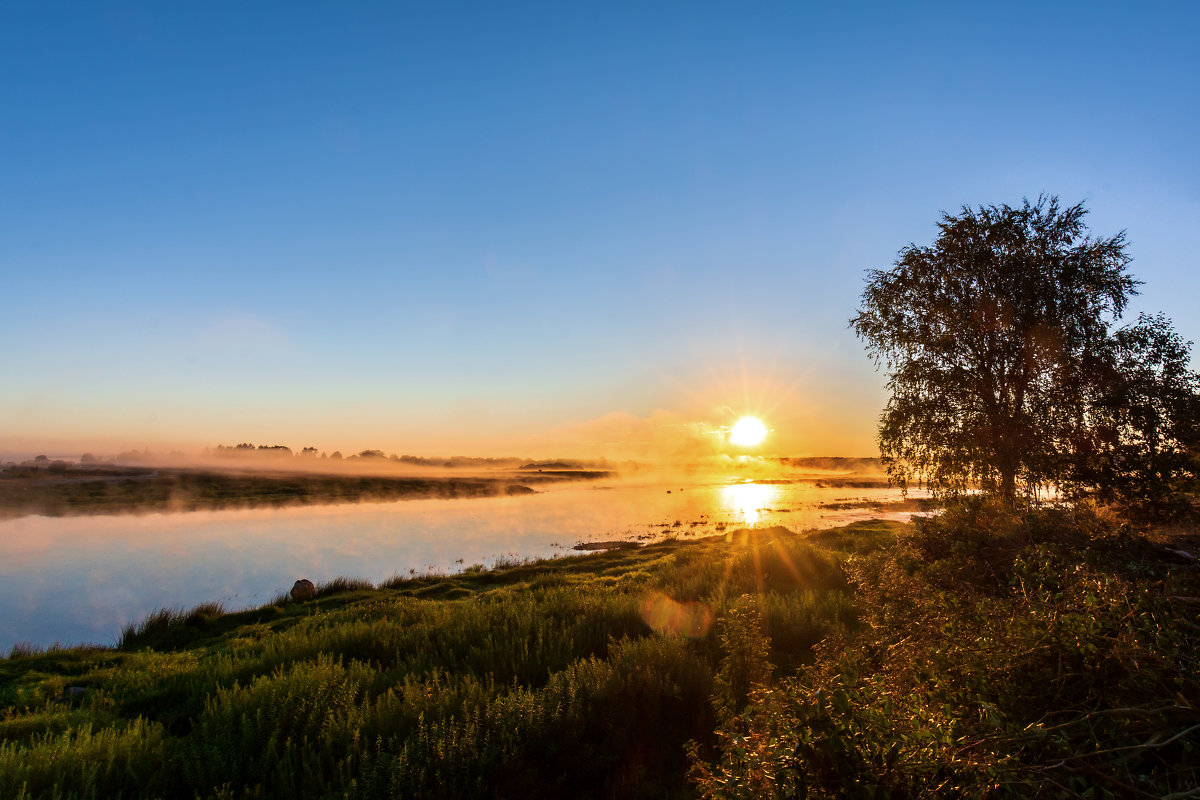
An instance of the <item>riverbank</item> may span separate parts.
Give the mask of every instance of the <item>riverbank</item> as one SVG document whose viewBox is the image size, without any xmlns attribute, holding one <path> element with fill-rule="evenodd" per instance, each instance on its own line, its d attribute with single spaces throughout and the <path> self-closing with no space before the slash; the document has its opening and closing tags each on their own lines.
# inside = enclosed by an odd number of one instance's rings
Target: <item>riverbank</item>
<svg viewBox="0 0 1200 800">
<path fill-rule="evenodd" d="M 488 474 L 448 475 L 388 475 L 324 474 L 304 472 L 222 471 L 202 469 L 80 466 L 63 464 L 54 466 L 13 465 L 0 470 L 0 520 L 28 515 L 57 516 L 107 514 L 178 512 L 243 508 L 274 508 L 419 499 L 454 499 L 532 494 L 538 485 L 610 477 L 609 471 L 571 470 L 506 471 Z"/>
<path fill-rule="evenodd" d="M 740 527 L 784 525 L 794 530 L 831 527 L 874 517 L 910 518 L 896 490 L 815 489 L 811 484 L 700 483 L 638 484 L 628 479 L 539 483 L 535 494 L 455 499 L 414 498 L 391 502 L 134 514 L 32 516 L 0 521 L 0 654 L 21 641 L 37 645 L 115 642 L 123 627 L 156 607 L 186 607 L 217 600 L 231 610 L 259 606 L 303 576 L 318 582 L 340 575 L 360 576 L 377 584 L 394 574 L 455 572 L 472 563 L 488 565 L 512 558 L 545 558 L 572 553 L 573 545 L 616 540 L 650 543 L 666 538 L 694 539 Z M 883 501 L 885 507 L 827 508 L 850 499 Z"/>
<path fill-rule="evenodd" d="M 585 556 L 465 570 L 457 575 L 396 578 L 376 588 L 350 580 L 319 586 L 316 599 L 302 604 L 285 600 L 229 615 L 211 604 L 178 614 L 159 614 L 128 630 L 117 648 L 17 653 L 0 664 L 0 795 L 38 797 L 58 791 L 103 796 L 322 796 L 342 792 L 370 796 L 519 796 L 628 796 L 687 792 L 687 739 L 710 739 L 716 720 L 709 702 L 721 654 L 716 621 L 751 592 L 769 595 L 780 663 L 794 668 L 808 658 L 809 647 L 832 629 L 855 624 L 851 601 L 835 556 L 778 527 L 686 543 L 675 541 Z M 858 526 L 863 537 L 888 536 L 889 524 Z"/>
<path fill-rule="evenodd" d="M 0 794 L 7 797 L 80 796 L 298 797 L 753 796 L 767 778 L 782 787 L 806 780 L 810 797 L 844 796 L 886 786 L 893 796 L 1036 796 L 1066 785 L 1070 797 L 1093 785 L 1167 794 L 1193 784 L 1198 657 L 1195 563 L 1152 541 L 1098 522 L 1046 516 L 1015 522 L 952 514 L 911 526 L 875 521 L 803 535 L 772 527 L 562 559 L 469 568 L 456 575 L 399 577 L 377 586 L 351 580 L 330 582 L 309 602 L 278 601 L 229 615 L 214 605 L 153 616 L 128 629 L 118 647 L 20 653 L 0 662 Z"/>
</svg>

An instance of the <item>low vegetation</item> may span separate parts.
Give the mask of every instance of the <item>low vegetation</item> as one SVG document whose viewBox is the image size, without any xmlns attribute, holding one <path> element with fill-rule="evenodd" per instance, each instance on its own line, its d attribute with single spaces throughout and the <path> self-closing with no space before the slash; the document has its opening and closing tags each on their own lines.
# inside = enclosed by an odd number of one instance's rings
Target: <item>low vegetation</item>
<svg viewBox="0 0 1200 800">
<path fill-rule="evenodd" d="M 911 798 L 915 797 L 1182 798 L 1200 796 L 1200 596 L 1197 563 L 1174 536 L 1164 545 L 1087 511 L 1057 509 L 1023 514 L 977 499 L 951 506 L 941 517 L 918 520 L 890 546 L 848 558 L 842 566 L 854 590 L 861 628 L 831 636 L 818 644 L 814 661 L 774 682 L 759 681 L 740 714 L 727 718 L 718 733 L 720 758 L 714 765 L 697 757 L 693 773 L 704 798 L 777 797 Z"/>
<path fill-rule="evenodd" d="M 910 526 L 875 521 L 804 536 L 778 528 L 439 576 L 400 577 L 377 587 L 353 578 L 322 584 L 313 600 L 228 613 L 216 605 L 154 615 L 126 632 L 118 648 L 16 652 L 0 663 L 0 796 L 74 798 L 672 797 L 1191 796 L 1199 780 L 1197 576 L 1194 562 L 1170 548 L 1090 513 L 1050 511 L 1022 514 L 975 502 Z"/>
</svg>

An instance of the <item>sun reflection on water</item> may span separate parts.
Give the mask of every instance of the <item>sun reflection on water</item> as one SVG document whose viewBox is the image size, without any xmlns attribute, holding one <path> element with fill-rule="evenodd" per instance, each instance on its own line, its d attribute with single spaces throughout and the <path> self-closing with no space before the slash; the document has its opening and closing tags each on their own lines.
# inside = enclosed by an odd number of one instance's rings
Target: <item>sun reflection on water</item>
<svg viewBox="0 0 1200 800">
<path fill-rule="evenodd" d="M 722 487 L 720 491 L 721 502 L 725 509 L 732 514 L 741 516 L 744 523 L 752 528 L 760 519 L 760 511 L 769 509 L 780 493 L 778 486 L 769 484 L 745 483 L 738 483 Z"/>
</svg>

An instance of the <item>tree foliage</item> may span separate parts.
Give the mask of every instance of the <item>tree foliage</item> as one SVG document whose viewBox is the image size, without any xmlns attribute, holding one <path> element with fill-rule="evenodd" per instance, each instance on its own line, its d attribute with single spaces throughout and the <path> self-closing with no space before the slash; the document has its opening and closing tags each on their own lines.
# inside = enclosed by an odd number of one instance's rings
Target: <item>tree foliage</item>
<svg viewBox="0 0 1200 800">
<path fill-rule="evenodd" d="M 1107 363 L 1108 373 L 1091 411 L 1092 447 L 1084 451 L 1077 482 L 1094 488 L 1102 500 L 1116 503 L 1137 515 L 1149 517 L 1175 516 L 1187 510 L 1186 493 L 1195 489 L 1200 470 L 1200 376 L 1190 369 L 1190 343 L 1183 340 L 1163 315 L 1140 315 L 1137 323 L 1117 331 L 1110 342 Z"/>
<path fill-rule="evenodd" d="M 1071 476 L 1078 446 L 1091 423 L 1087 409 L 1111 351 L 1111 326 L 1124 310 L 1138 283 L 1128 273 L 1125 234 L 1094 239 L 1083 222 L 1087 213 L 1082 204 L 1063 208 L 1054 196 L 1017 206 L 964 207 L 958 215 L 943 214 L 934 245 L 904 247 L 891 270 L 871 270 L 860 310 L 850 323 L 876 360 L 888 370 L 889 399 L 878 428 L 881 451 L 892 479 L 903 487 L 918 479 L 943 496 L 959 494 L 976 484 L 1012 503 L 1018 492 L 1065 481 Z"/>
</svg>

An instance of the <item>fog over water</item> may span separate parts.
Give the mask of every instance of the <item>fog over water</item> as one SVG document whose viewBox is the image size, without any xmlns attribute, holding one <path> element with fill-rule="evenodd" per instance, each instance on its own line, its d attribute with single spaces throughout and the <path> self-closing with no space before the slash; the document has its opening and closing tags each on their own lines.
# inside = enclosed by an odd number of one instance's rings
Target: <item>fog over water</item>
<svg viewBox="0 0 1200 800">
<path fill-rule="evenodd" d="M 137 515 L 61 517 L 28 516 L 0 522 L 0 654 L 19 642 L 42 646 L 88 642 L 113 644 L 124 625 L 140 620 L 159 607 L 184 608 L 215 599 L 231 610 L 265 604 L 302 576 L 319 583 L 337 576 L 356 576 L 379 582 L 395 575 L 430 572 L 450 573 L 476 563 L 490 566 L 499 558 L 577 556 L 574 544 L 621 539 L 652 541 L 668 536 L 699 537 L 738 527 L 782 525 L 798 531 L 880 516 L 907 520 L 911 514 L 862 504 L 901 500 L 895 489 L 822 486 L 812 481 L 755 483 L 732 477 L 683 479 L 645 476 L 638 479 L 556 485 L 534 495 L 460 500 L 413 500 L 355 505 Z"/>
</svg>

